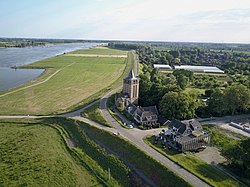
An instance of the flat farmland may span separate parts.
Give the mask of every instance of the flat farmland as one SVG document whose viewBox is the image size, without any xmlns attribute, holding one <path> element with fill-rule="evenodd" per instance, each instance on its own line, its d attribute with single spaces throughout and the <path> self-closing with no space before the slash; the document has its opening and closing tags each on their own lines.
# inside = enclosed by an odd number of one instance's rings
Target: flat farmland
<svg viewBox="0 0 250 187">
<path fill-rule="evenodd" d="M 108 87 L 118 79 L 122 74 L 126 66 L 126 58 L 79 57 L 62 55 L 37 62 L 26 66 L 28 68 L 46 68 L 47 72 L 42 75 L 38 79 L 23 85 L 7 92 L 2 92 L 0 95 L 0 114 L 5 115 L 9 114 L 16 115 L 24 114 L 35 115 L 42 115 L 65 112 L 70 110 L 84 102 L 84 100 L 93 95 Z M 100 51 L 107 49 L 96 49 L 95 53 L 103 53 Z M 112 55 L 112 49 L 108 49 L 110 55 Z"/>
</svg>

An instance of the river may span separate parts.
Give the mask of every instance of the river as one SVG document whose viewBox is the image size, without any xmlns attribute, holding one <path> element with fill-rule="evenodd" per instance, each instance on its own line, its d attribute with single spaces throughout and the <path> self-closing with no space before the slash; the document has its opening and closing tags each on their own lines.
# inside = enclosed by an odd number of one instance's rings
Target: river
<svg viewBox="0 0 250 187">
<path fill-rule="evenodd" d="M 24 83 L 32 80 L 41 74 L 45 70 L 41 69 L 12 69 L 11 66 L 20 66 L 32 63 L 36 61 L 52 57 L 58 55 L 80 49 L 86 49 L 97 45 L 97 43 L 72 43 L 68 44 L 50 44 L 46 46 L 27 47 L 23 48 L 0 48 L 0 92 L 16 87 Z"/>
</svg>

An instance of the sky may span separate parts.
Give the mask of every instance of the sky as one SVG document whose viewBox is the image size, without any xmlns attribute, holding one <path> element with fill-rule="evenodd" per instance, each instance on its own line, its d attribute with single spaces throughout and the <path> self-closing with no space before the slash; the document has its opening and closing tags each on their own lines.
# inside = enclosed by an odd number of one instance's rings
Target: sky
<svg viewBox="0 0 250 187">
<path fill-rule="evenodd" d="M 0 37 L 50 38 L 81 39 L 129 40 L 158 41 L 195 42 L 223 42 L 250 43 L 250 0 L 0 0 Z"/>
</svg>

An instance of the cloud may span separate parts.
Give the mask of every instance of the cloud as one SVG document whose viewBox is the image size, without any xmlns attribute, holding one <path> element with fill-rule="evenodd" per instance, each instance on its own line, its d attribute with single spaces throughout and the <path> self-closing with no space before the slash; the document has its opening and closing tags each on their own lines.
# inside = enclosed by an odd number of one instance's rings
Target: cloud
<svg viewBox="0 0 250 187">
<path fill-rule="evenodd" d="M 226 0 L 205 0 L 201 1 L 195 0 L 189 1 L 177 0 L 173 1 L 163 0 L 135 0 L 124 5 L 115 7 L 101 13 L 95 11 L 93 14 L 76 16 L 77 22 L 68 28 L 50 34 L 50 36 L 55 37 L 85 38 L 96 39 L 113 39 L 136 40 L 156 40 L 179 41 L 194 41 L 245 42 L 250 42 L 250 37 L 247 31 L 250 31 L 250 4 L 249 0 Z M 106 0 L 100 0 L 104 2 Z"/>
</svg>

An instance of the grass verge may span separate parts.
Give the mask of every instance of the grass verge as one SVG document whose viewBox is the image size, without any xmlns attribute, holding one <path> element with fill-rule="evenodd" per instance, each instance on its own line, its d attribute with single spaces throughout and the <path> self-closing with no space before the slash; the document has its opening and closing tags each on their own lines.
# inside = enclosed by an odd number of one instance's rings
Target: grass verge
<svg viewBox="0 0 250 187">
<path fill-rule="evenodd" d="M 112 127 L 112 126 L 104 117 L 100 109 L 100 104 L 99 102 L 97 103 L 85 110 L 82 114 L 82 116 L 90 119 L 105 126 Z"/>
<path fill-rule="evenodd" d="M 171 171 L 148 155 L 144 152 L 127 141 L 123 139 L 118 136 L 83 123 L 79 123 L 82 128 L 92 137 L 103 144 L 110 149 L 120 155 L 121 159 L 125 162 L 130 164 L 141 171 L 144 175 L 154 182 L 158 186 L 179 186 L 177 187 L 186 186 L 190 186 L 190 184 L 185 181 L 181 178 L 176 175 Z"/>
<path fill-rule="evenodd" d="M 76 145 L 76 147 L 72 149 L 72 153 L 80 162 L 82 164 L 86 165 L 92 173 L 96 176 L 107 186 L 129 186 L 130 180 L 128 175 L 130 171 L 117 157 L 112 154 L 109 154 L 94 142 L 87 136 L 88 132 L 83 130 L 83 129 L 80 125 L 84 124 L 71 119 L 61 118 L 47 118 L 42 121 L 47 124 L 56 124 L 66 130 L 69 135 L 70 139 L 72 139 Z M 108 180 L 108 167 L 112 171 L 110 180 Z"/>
</svg>

